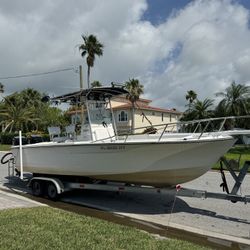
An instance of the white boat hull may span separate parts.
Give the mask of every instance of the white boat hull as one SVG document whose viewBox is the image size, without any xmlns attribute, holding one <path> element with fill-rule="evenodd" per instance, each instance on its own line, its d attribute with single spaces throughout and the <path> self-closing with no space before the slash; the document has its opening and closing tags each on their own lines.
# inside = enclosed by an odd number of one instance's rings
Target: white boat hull
<svg viewBox="0 0 250 250">
<path fill-rule="evenodd" d="M 78 142 L 66 143 L 42 143 L 23 146 L 23 171 L 36 174 L 78 176 L 83 176 L 101 180 L 106 180 L 148 185 L 160 187 L 167 186 L 171 186 L 192 180 L 200 176 L 209 170 L 227 150 L 231 148 L 234 143 L 234 139 L 230 137 L 225 138 L 209 140 L 199 140 L 151 142 L 130 142 L 94 143 Z M 20 161 L 19 146 L 11 148 L 16 160 L 17 169 L 20 169 Z"/>
</svg>

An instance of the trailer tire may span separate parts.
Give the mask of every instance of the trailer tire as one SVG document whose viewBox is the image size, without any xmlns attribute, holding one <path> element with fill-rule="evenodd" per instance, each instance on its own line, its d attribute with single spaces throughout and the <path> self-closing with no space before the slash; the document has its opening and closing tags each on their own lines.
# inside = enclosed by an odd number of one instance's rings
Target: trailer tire
<svg viewBox="0 0 250 250">
<path fill-rule="evenodd" d="M 55 201 L 56 200 L 58 200 L 59 196 L 57 189 L 54 183 L 52 182 L 48 182 L 46 187 L 47 191 L 47 194 L 48 198 Z"/>
<path fill-rule="evenodd" d="M 38 196 L 38 197 L 43 195 L 43 183 L 41 181 L 35 180 L 32 182 L 32 193 L 34 196 Z"/>
</svg>

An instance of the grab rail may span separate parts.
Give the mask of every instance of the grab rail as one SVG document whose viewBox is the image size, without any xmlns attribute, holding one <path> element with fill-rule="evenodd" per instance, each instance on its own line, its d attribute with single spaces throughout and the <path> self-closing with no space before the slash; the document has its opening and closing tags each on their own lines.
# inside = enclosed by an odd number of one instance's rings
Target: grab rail
<svg viewBox="0 0 250 250">
<path fill-rule="evenodd" d="M 180 121 L 167 123 L 163 124 L 159 124 L 135 128 L 134 131 L 143 130 L 151 128 L 156 128 L 163 127 L 163 130 L 155 140 L 159 142 L 161 141 L 163 136 L 166 132 L 167 128 L 173 126 L 171 132 L 173 132 L 173 128 L 176 127 L 176 133 L 181 132 L 179 131 L 178 131 L 181 126 L 192 125 L 198 124 L 197 125 L 192 133 L 189 134 L 195 135 L 193 134 L 197 133 L 197 140 L 198 139 L 200 139 L 204 134 L 208 128 L 211 123 L 215 121 L 221 121 L 221 123 L 218 130 L 212 132 L 217 133 L 213 135 L 217 137 L 222 130 L 227 120 L 242 119 L 246 119 L 250 118 L 250 115 L 247 115 L 243 116 L 234 116 L 224 117 L 210 118 L 197 120 L 187 121 Z M 111 140 L 114 138 L 125 136 L 124 141 L 125 142 L 128 140 L 129 136 L 136 135 L 141 135 L 144 133 L 133 133 L 135 134 L 127 133 L 123 133 L 125 134 L 116 135 L 105 138 L 104 138 L 97 140 L 91 142 L 94 143 L 101 141 Z M 202 123 L 206 123 L 204 127 L 200 133 L 198 133 L 197 132 L 198 128 Z"/>
</svg>

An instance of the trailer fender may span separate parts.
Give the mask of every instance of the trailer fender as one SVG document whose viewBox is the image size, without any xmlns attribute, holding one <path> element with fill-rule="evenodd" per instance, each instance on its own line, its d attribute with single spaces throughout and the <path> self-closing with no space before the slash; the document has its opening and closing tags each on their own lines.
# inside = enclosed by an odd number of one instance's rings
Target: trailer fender
<svg viewBox="0 0 250 250">
<path fill-rule="evenodd" d="M 57 193 L 60 194 L 64 192 L 65 190 L 64 186 L 61 180 L 57 178 L 41 177 L 35 177 L 33 178 L 29 181 L 28 186 L 30 187 L 32 186 L 32 182 L 35 180 L 38 180 L 48 182 L 52 182 L 55 186 L 57 190 Z"/>
</svg>

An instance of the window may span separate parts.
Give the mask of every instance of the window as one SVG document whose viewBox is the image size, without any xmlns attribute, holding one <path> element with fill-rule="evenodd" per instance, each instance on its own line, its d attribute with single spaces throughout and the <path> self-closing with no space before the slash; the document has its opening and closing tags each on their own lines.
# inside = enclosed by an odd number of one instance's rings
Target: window
<svg viewBox="0 0 250 250">
<path fill-rule="evenodd" d="M 170 123 L 172 120 L 172 115 L 170 113 Z"/>
<path fill-rule="evenodd" d="M 124 122 L 128 121 L 128 116 L 127 112 L 123 111 L 119 111 L 121 112 L 118 114 L 118 121 L 120 122 Z"/>
<path fill-rule="evenodd" d="M 164 120 L 164 113 L 161 113 L 161 119 L 163 123 Z"/>
</svg>

